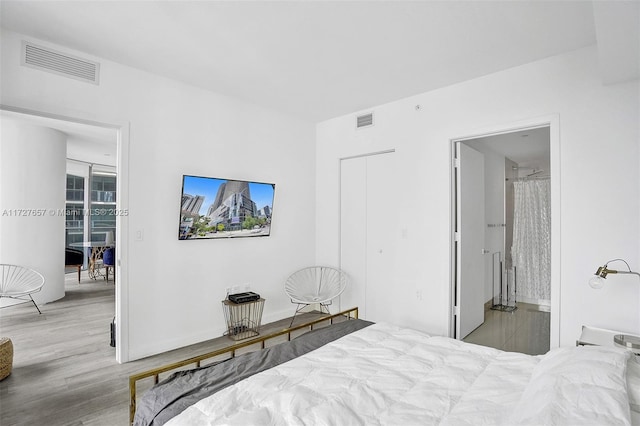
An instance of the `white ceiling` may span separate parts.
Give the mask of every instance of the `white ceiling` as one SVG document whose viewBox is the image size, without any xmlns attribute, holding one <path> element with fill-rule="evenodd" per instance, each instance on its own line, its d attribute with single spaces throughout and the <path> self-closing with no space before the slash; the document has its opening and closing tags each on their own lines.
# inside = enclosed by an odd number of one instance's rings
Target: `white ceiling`
<svg viewBox="0 0 640 426">
<path fill-rule="evenodd" d="M 542 170 L 544 175 L 549 175 L 550 171 L 550 132 L 549 127 L 542 127 L 540 128 L 530 129 L 495 135 L 488 136 L 465 141 L 464 143 L 483 153 L 490 152 L 504 156 L 518 164 L 521 169 L 526 169 L 524 175 L 530 174 L 533 170 Z"/>
<path fill-rule="evenodd" d="M 638 77 L 640 1 L 598 1 L 595 8 L 590 1 L 198 1 L 27 1 L 1 0 L 1 25 L 11 30 L 124 64 L 289 113 L 316 122 L 367 108 L 598 43 L 603 81 L 609 83 Z"/>
<path fill-rule="evenodd" d="M 640 1 L 234 1 L 24 1 L 2 0 L 0 4 L 0 24 L 8 29 L 90 54 L 289 113 L 314 122 L 360 110 L 590 45 L 597 44 L 602 82 L 610 84 L 637 78 L 640 74 Z M 481 140 L 476 146 L 503 154 L 525 167 L 548 168 L 548 132 L 528 131 L 528 136 L 513 134 Z M 48 121 L 49 125 L 67 133 L 69 157 L 110 164 L 115 161 L 115 137 L 114 132 Z"/>
</svg>

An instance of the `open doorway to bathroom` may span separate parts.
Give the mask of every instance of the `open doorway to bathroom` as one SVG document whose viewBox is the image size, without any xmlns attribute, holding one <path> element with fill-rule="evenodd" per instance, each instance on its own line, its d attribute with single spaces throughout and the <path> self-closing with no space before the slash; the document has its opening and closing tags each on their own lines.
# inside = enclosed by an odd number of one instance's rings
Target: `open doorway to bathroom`
<svg viewBox="0 0 640 426">
<path fill-rule="evenodd" d="M 550 349 L 551 273 L 551 157 L 550 126 L 542 126 L 455 142 L 456 170 L 456 293 L 456 337 L 469 342 L 505 350 L 534 354 L 546 353 Z"/>
</svg>

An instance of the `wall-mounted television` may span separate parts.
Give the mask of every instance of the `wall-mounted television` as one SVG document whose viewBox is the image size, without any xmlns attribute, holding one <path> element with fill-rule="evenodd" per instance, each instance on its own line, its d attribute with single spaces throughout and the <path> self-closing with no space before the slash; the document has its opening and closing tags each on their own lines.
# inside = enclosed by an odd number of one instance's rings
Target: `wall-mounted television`
<svg viewBox="0 0 640 426">
<path fill-rule="evenodd" d="M 244 181 L 187 175 L 183 175 L 178 238 L 182 240 L 251 237 L 262 237 L 270 235 L 273 212 L 273 204 L 276 184 L 248 181 Z"/>
</svg>

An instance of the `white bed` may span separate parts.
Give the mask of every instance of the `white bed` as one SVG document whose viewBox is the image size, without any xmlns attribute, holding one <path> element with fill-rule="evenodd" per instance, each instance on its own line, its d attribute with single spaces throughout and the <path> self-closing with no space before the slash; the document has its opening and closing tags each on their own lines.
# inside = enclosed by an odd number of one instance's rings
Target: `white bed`
<svg viewBox="0 0 640 426">
<path fill-rule="evenodd" d="M 254 375 L 199 401 L 169 421 L 168 425 L 409 425 L 413 424 L 478 425 L 550 424 L 565 425 L 628 425 L 637 420 L 640 406 L 640 367 L 629 352 L 621 349 L 601 347 L 575 347 L 556 349 L 543 356 L 531 356 L 474 345 L 443 337 L 432 337 L 423 333 L 386 324 L 375 324 L 340 338 L 304 355 Z"/>
</svg>

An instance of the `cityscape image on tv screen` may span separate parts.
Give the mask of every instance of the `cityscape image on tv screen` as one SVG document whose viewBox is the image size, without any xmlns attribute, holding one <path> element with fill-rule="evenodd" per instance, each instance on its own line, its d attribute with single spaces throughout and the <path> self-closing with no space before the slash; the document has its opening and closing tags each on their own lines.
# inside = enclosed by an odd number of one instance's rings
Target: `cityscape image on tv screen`
<svg viewBox="0 0 640 426">
<path fill-rule="evenodd" d="M 273 211 L 273 203 L 275 188 L 275 184 L 184 175 L 183 182 L 179 228 L 179 239 L 204 239 L 269 236 Z"/>
</svg>

